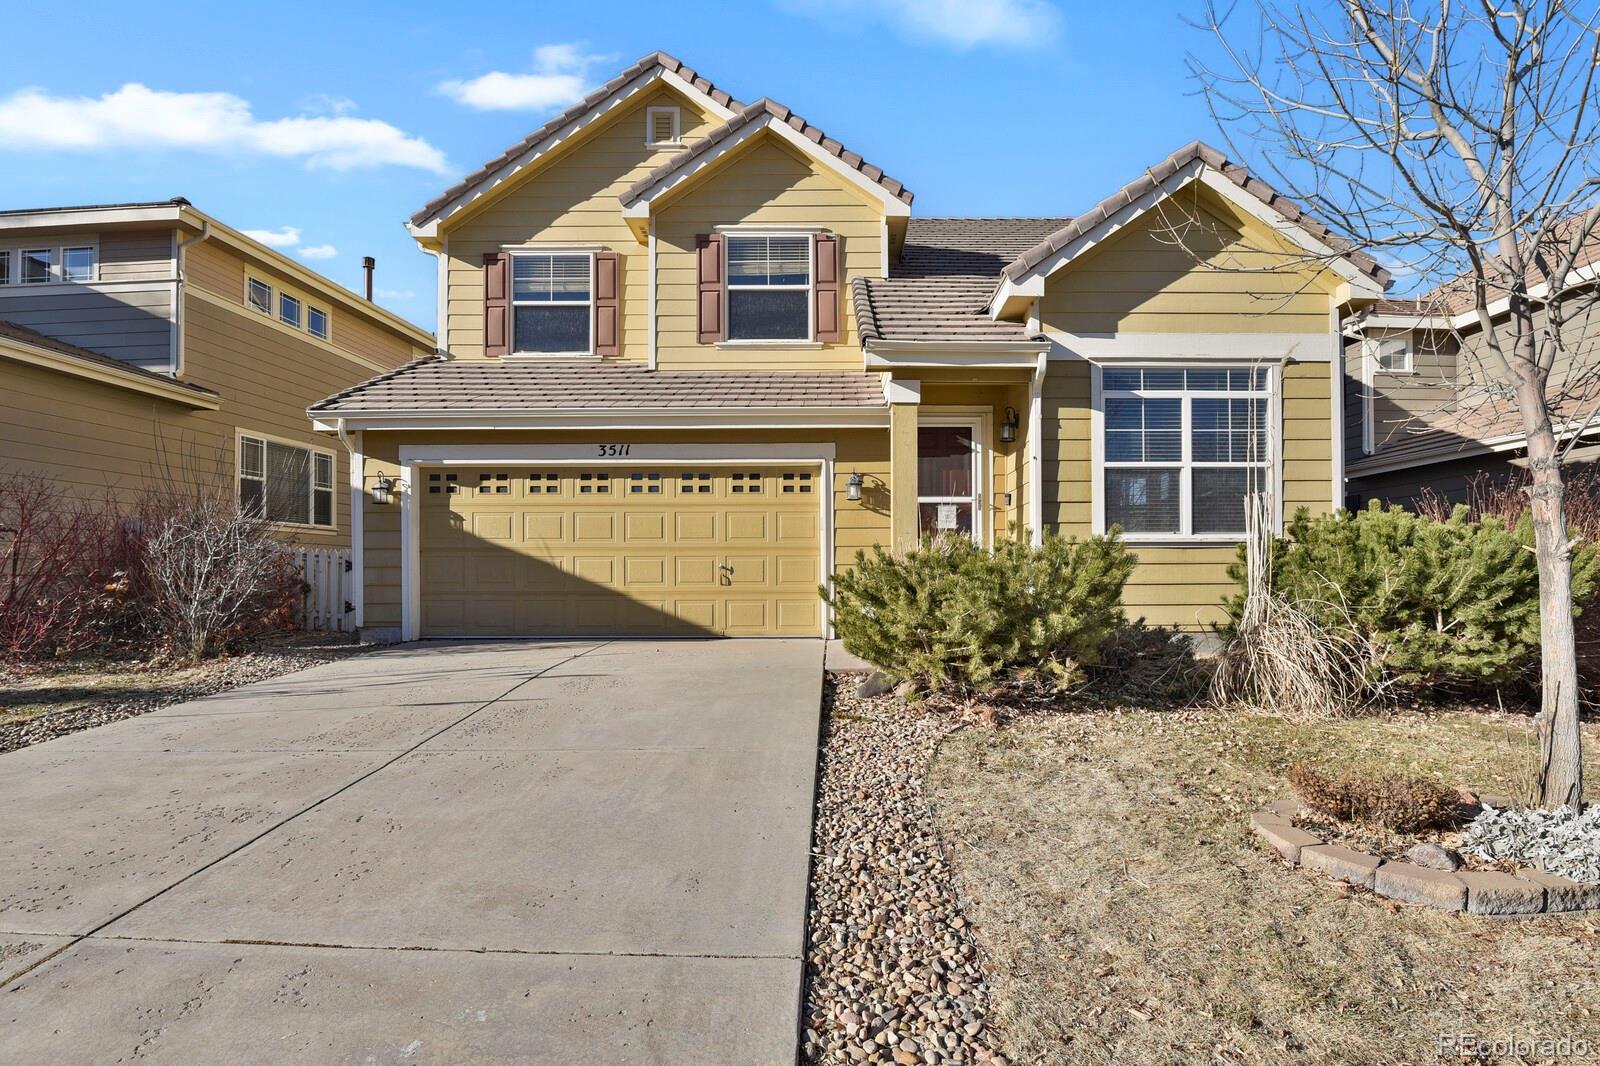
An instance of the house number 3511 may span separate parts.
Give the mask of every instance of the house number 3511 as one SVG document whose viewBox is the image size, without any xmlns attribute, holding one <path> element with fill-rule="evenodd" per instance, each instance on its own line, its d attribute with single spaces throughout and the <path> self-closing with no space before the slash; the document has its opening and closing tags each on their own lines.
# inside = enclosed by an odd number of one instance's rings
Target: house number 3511
<svg viewBox="0 0 1600 1066">
<path fill-rule="evenodd" d="M 631 444 L 598 444 L 598 457 L 625 457 L 630 455 Z"/>
</svg>

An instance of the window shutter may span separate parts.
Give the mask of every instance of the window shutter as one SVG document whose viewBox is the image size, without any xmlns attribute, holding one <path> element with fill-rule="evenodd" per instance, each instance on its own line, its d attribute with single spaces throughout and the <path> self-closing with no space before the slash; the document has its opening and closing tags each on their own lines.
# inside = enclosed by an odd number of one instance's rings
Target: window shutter
<svg viewBox="0 0 1600 1066">
<path fill-rule="evenodd" d="M 724 238 L 722 234 L 700 234 L 696 239 L 698 266 L 698 341 L 703 344 L 715 343 L 724 339 L 726 292 L 723 253 Z"/>
<path fill-rule="evenodd" d="M 505 356 L 509 350 L 509 254 L 503 251 L 483 254 L 483 269 L 485 290 L 484 305 L 484 355 L 489 356 Z"/>
<path fill-rule="evenodd" d="M 594 331 L 595 353 L 601 356 L 616 356 L 620 354 L 620 284 L 621 256 L 614 252 L 600 252 L 595 255 L 594 308 Z"/>
<path fill-rule="evenodd" d="M 831 234 L 817 234 L 814 239 L 814 266 L 813 277 L 815 340 L 826 343 L 836 343 L 841 340 L 840 297 L 838 250 L 838 236 Z"/>
</svg>

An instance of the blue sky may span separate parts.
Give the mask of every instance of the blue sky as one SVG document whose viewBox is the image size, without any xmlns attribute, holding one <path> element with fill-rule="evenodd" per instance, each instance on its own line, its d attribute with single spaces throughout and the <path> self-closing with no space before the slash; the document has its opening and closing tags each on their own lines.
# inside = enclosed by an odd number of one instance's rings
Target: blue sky
<svg viewBox="0 0 1600 1066">
<path fill-rule="evenodd" d="M 1208 52 L 1208 39 L 1180 18 L 1195 5 L 1138 0 L 1117 4 L 1035 0 L 753 0 L 732 4 L 633 3 L 458 5 L 407 3 L 131 4 L 90 1 L 67 6 L 20 5 L 9 15 L 10 40 L 0 86 L 0 207 L 28 207 L 188 196 L 198 207 L 239 228 L 276 234 L 282 250 L 355 289 L 363 254 L 377 256 L 380 303 L 430 329 L 434 324 L 432 261 L 415 248 L 401 224 L 413 210 L 637 57 L 658 48 L 676 55 L 742 100 L 768 96 L 785 103 L 912 188 L 916 214 L 1070 214 L 1088 207 L 1184 142 L 1218 137 L 1185 69 L 1186 52 Z"/>
</svg>

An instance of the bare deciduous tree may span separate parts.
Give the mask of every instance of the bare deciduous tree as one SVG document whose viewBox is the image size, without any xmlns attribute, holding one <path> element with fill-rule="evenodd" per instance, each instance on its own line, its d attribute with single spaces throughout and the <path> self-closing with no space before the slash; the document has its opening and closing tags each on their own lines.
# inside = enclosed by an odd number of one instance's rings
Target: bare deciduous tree
<svg viewBox="0 0 1600 1066">
<path fill-rule="evenodd" d="M 1582 803 L 1580 733 L 1570 580 L 1572 549 L 1565 512 L 1562 444 L 1591 412 L 1594 361 L 1573 357 L 1586 349 L 1600 214 L 1596 67 L 1600 52 L 1597 12 L 1562 2 L 1338 0 L 1301 4 L 1245 0 L 1225 10 L 1209 2 L 1202 25 L 1220 46 L 1220 59 L 1192 59 L 1192 67 L 1232 150 L 1291 198 L 1445 306 L 1436 318 L 1470 322 L 1476 371 L 1457 382 L 1513 409 L 1525 435 L 1542 619 L 1541 801 L 1548 806 Z"/>
</svg>

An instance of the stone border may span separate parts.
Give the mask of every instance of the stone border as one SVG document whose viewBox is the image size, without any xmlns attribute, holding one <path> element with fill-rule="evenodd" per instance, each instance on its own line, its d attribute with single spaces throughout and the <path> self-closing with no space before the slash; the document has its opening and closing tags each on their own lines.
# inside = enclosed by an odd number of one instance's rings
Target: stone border
<svg viewBox="0 0 1600 1066">
<path fill-rule="evenodd" d="M 1331 843 L 1293 825 L 1292 818 L 1303 806 L 1293 800 L 1278 800 L 1250 815 L 1251 828 L 1291 865 L 1369 890 L 1397 902 L 1420 904 L 1441 910 L 1487 916 L 1518 917 L 1600 910 L 1600 886 L 1583 884 L 1533 868 L 1523 868 L 1512 874 L 1495 871 L 1443 871 L 1386 859 Z"/>
</svg>

